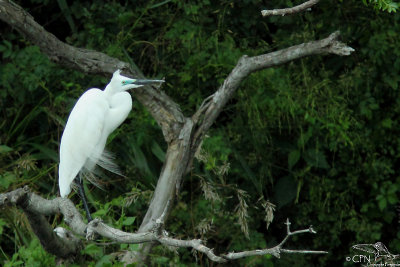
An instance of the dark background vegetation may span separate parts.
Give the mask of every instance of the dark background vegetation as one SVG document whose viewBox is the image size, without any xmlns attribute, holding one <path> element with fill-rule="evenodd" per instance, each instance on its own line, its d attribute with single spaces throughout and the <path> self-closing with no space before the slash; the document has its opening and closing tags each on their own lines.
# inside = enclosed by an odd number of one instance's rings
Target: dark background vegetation
<svg viewBox="0 0 400 267">
<path fill-rule="evenodd" d="M 186 115 L 191 115 L 204 99 L 215 91 L 242 55 L 257 55 L 328 36 L 332 31 L 340 30 L 344 41 L 356 50 L 351 56 L 343 57 L 332 55 L 311 57 L 253 74 L 244 82 L 208 134 L 193 170 L 185 179 L 182 190 L 167 224 L 169 234 L 181 238 L 202 238 L 219 253 L 269 247 L 282 240 L 285 234 L 285 220 L 290 217 L 293 230 L 313 225 L 318 234 L 297 236 L 287 244 L 287 248 L 326 250 L 330 254 L 309 256 L 284 254 L 280 260 L 270 256 L 246 258 L 231 264 L 253 266 L 341 266 L 346 264 L 345 257 L 355 253 L 351 248 L 353 244 L 383 242 L 393 254 L 400 254 L 400 236 L 397 211 L 400 187 L 399 165 L 400 151 L 399 126 L 400 104 L 399 89 L 400 73 L 400 15 L 379 10 L 358 0 L 340 1 L 321 1 L 312 11 L 292 16 L 261 18 L 260 9 L 293 6 L 302 1 L 209 1 L 68 1 L 31 0 L 18 2 L 46 29 L 62 40 L 76 46 L 97 50 L 137 65 L 147 77 L 165 77 L 167 83 L 162 87 L 181 107 Z M 59 142 L 67 117 L 77 98 L 90 87 L 104 88 L 109 79 L 62 68 L 48 60 L 44 55 L 5 23 L 0 22 L 0 193 L 26 185 L 44 197 L 51 199 L 58 195 L 57 171 Z M 121 229 L 133 232 L 138 228 L 159 174 L 166 147 L 160 130 L 150 114 L 135 100 L 133 109 L 125 123 L 111 135 L 108 149 L 114 152 L 126 177 L 108 175 L 103 180 L 106 192 L 87 184 L 94 215 Z M 53 266 L 56 258 L 43 251 L 21 211 L 9 208 L 0 213 L 0 261 L 6 266 Z M 213 266 L 203 255 L 194 255 L 188 249 L 178 249 L 179 254 L 158 245 L 151 254 L 152 265 Z M 111 253 L 128 249 L 135 250 L 137 245 L 102 245 L 87 243 L 82 253 L 82 261 L 76 265 L 105 266 L 118 265 Z M 276 205 L 274 220 L 267 231 L 263 200 L 268 200 Z M 63 217 L 57 216 L 48 218 L 54 226 L 63 225 Z M 69 197 L 82 209 L 81 202 L 75 193 Z"/>
</svg>

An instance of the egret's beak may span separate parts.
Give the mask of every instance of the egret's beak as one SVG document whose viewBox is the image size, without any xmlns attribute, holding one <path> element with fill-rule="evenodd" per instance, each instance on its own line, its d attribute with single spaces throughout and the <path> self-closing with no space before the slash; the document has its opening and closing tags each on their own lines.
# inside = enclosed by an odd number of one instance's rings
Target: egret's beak
<svg viewBox="0 0 400 267">
<path fill-rule="evenodd" d="M 163 80 L 153 80 L 139 79 L 135 79 L 130 83 L 137 85 L 145 85 L 155 83 L 162 83 L 165 81 Z"/>
</svg>

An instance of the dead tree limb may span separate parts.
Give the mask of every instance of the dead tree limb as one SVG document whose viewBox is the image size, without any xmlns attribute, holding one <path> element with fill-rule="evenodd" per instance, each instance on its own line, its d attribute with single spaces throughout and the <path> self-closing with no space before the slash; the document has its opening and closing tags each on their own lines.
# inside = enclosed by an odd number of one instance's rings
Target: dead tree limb
<svg viewBox="0 0 400 267">
<path fill-rule="evenodd" d="M 242 81 L 253 72 L 272 67 L 284 64 L 291 61 L 308 56 L 324 54 L 349 55 L 355 50 L 338 40 L 340 35 L 339 31 L 333 33 L 324 39 L 301 44 L 277 51 L 262 55 L 251 57 L 245 55 L 240 58 L 237 64 L 213 96 L 208 101 L 208 103 L 199 108 L 192 118 L 199 122 L 193 137 L 191 151 L 191 160 L 204 136 L 216 119 L 228 101 L 237 89 Z M 186 171 L 190 171 L 191 164 Z M 202 116 L 203 121 L 199 121 Z"/>
<path fill-rule="evenodd" d="M 7 206 L 17 206 L 23 210 L 30 224 L 33 231 L 39 239 L 45 250 L 54 255 L 61 258 L 72 258 L 80 254 L 80 250 L 83 246 L 78 238 L 64 239 L 57 238 L 56 234 L 44 216 L 55 214 L 62 213 L 75 231 L 81 235 L 85 233 L 86 226 L 84 224 L 81 216 L 71 201 L 67 199 L 58 198 L 51 200 L 47 200 L 29 191 L 29 189 L 26 185 L 24 188 L 20 188 L 10 192 L 2 194 L 0 194 L 0 208 L 4 208 Z"/>
<path fill-rule="evenodd" d="M 295 14 L 306 10 L 310 8 L 319 2 L 321 0 L 310 0 L 308 1 L 303 3 L 299 5 L 295 6 L 291 8 L 278 9 L 268 10 L 262 10 L 261 12 L 262 16 L 266 17 L 267 16 L 271 16 L 278 15 L 282 16 Z"/>
<path fill-rule="evenodd" d="M 219 256 L 214 253 L 213 249 L 206 246 L 203 241 L 199 239 L 183 240 L 170 237 L 164 229 L 165 210 L 161 217 L 156 220 L 155 228 L 146 232 L 132 233 L 125 232 L 105 224 L 101 220 L 97 218 L 87 224 L 84 223 L 79 212 L 69 199 L 57 198 L 50 200 L 45 199 L 29 191 L 28 186 L 6 193 L 0 194 L 0 208 L 4 208 L 8 206 L 16 206 L 22 209 L 27 217 L 33 230 L 40 240 L 46 251 L 64 259 L 68 259 L 77 255 L 81 246 L 80 239 L 74 236 L 73 233 L 81 236 L 85 236 L 87 240 L 93 240 L 98 236 L 107 238 L 117 243 L 134 244 L 156 242 L 163 245 L 181 248 L 190 248 L 203 253 L 212 261 L 222 263 L 231 260 L 258 255 L 263 255 L 270 254 L 279 258 L 281 253 L 294 253 L 325 254 L 325 251 L 302 250 L 293 250 L 283 249 L 283 246 L 290 236 L 303 233 L 316 233 L 312 228 L 291 232 L 289 227 L 290 223 L 287 219 L 287 235 L 277 246 L 270 248 L 239 252 L 232 252 Z M 61 213 L 66 219 L 66 223 L 71 227 L 72 233 L 63 228 L 59 227 L 54 231 L 50 226 L 44 216 L 52 215 Z"/>
</svg>

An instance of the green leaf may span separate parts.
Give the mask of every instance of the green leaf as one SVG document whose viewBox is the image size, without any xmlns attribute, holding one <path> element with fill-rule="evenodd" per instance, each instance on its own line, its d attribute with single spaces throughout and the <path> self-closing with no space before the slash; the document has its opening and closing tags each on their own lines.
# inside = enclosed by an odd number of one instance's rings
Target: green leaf
<svg viewBox="0 0 400 267">
<path fill-rule="evenodd" d="M 290 202 L 294 200 L 297 194 L 297 183 L 293 177 L 289 176 L 286 176 L 279 179 L 274 188 L 274 198 L 277 204 L 278 208 L 290 203 Z"/>
<path fill-rule="evenodd" d="M 303 148 L 307 143 L 309 139 L 310 139 L 313 134 L 313 127 L 309 127 L 307 130 L 307 132 L 305 133 L 302 132 L 297 142 L 298 143 L 298 147 L 299 147 Z"/>
<path fill-rule="evenodd" d="M 395 194 L 392 194 L 388 195 L 387 199 L 389 203 L 393 205 L 394 204 L 398 203 L 398 199 L 396 195 Z"/>
<path fill-rule="evenodd" d="M 132 251 L 139 251 L 140 249 L 140 245 L 138 244 L 129 244 L 129 250 Z"/>
<path fill-rule="evenodd" d="M 3 226 L 7 225 L 6 224 L 6 222 L 2 219 L 0 217 L 0 236 L 2 234 L 3 230 Z"/>
<path fill-rule="evenodd" d="M 73 19 L 71 14 L 71 10 L 70 10 L 66 0 L 57 0 L 58 4 L 70 27 L 72 32 L 75 33 L 76 33 L 76 27 Z"/>
<path fill-rule="evenodd" d="M 135 221 L 136 217 L 128 217 L 126 218 L 125 218 L 122 224 L 127 226 L 132 225 Z"/>
<path fill-rule="evenodd" d="M 292 150 L 289 154 L 288 159 L 288 163 L 289 169 L 293 169 L 291 168 L 297 163 L 300 158 L 300 151 L 298 150 Z"/>
<path fill-rule="evenodd" d="M 387 200 L 383 197 L 379 197 L 378 200 L 378 205 L 380 210 L 382 211 L 386 208 L 387 204 Z"/>
<path fill-rule="evenodd" d="M 14 173 L 8 172 L 6 172 L 2 175 L 0 175 L 0 189 L 2 189 L 7 190 L 12 183 L 18 180 Z"/>
<path fill-rule="evenodd" d="M 95 266 L 98 267 L 106 267 L 110 266 L 111 267 L 112 265 L 112 256 L 110 255 L 104 255 L 96 264 Z"/>
<path fill-rule="evenodd" d="M 165 160 L 165 153 L 162 149 L 157 142 L 153 141 L 152 143 L 151 150 L 156 157 L 162 162 L 166 161 Z"/>
<path fill-rule="evenodd" d="M 101 209 L 95 210 L 97 211 L 92 214 L 92 215 L 96 217 L 101 217 L 107 215 L 107 209 L 103 208 L 105 209 Z"/>
<path fill-rule="evenodd" d="M 36 156 L 40 158 L 46 158 L 51 159 L 55 162 L 59 162 L 57 161 L 59 160 L 57 151 L 54 150 L 46 146 L 40 144 L 34 143 L 27 143 L 30 145 L 40 151 L 42 153 L 37 154 Z"/>
<path fill-rule="evenodd" d="M 236 151 L 234 151 L 234 155 L 241 165 L 244 171 L 243 173 L 247 178 L 248 180 L 252 181 L 254 186 L 257 190 L 260 195 L 262 194 L 262 187 L 260 182 L 256 177 L 256 176 L 249 166 L 244 158 Z"/>
<path fill-rule="evenodd" d="M 147 161 L 145 154 L 140 146 L 136 143 L 132 143 L 130 147 L 133 153 L 133 155 L 129 154 L 129 158 L 133 161 L 135 165 L 145 176 L 147 181 L 149 182 L 153 182 L 156 178 L 156 177 L 152 171 Z"/>
<path fill-rule="evenodd" d="M 322 151 L 315 149 L 307 149 L 303 156 L 307 163 L 313 167 L 319 168 L 326 169 L 330 167 L 326 160 L 325 156 L 322 152 Z"/>
<path fill-rule="evenodd" d="M 384 119 L 381 123 L 382 125 L 382 127 L 390 129 L 392 128 L 393 121 L 389 118 Z"/>
<path fill-rule="evenodd" d="M 82 251 L 83 254 L 89 255 L 93 257 L 93 256 L 97 255 L 101 255 L 102 253 L 102 249 L 94 244 L 88 244 Z"/>
<path fill-rule="evenodd" d="M 166 0 L 164 1 L 163 1 L 154 5 L 149 7 L 149 9 L 151 9 L 159 7 L 172 1 L 173 0 Z"/>
<path fill-rule="evenodd" d="M 24 262 L 20 260 L 17 261 L 13 262 L 12 261 L 12 265 L 5 265 L 8 266 L 13 266 L 11 267 L 17 266 L 24 265 Z"/>
<path fill-rule="evenodd" d="M 5 145 L 0 145 L 0 154 L 8 153 L 9 152 L 14 150 L 12 148 Z"/>
<path fill-rule="evenodd" d="M 154 257 L 153 260 L 156 264 L 163 265 L 168 265 L 166 264 L 171 261 L 170 260 L 168 257 L 161 256 L 157 256 L 159 257 Z"/>
</svg>

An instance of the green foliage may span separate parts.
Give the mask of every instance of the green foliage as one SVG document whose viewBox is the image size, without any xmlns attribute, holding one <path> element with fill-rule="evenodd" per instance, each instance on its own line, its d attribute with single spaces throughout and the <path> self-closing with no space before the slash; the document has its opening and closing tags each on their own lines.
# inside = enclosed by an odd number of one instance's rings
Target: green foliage
<svg viewBox="0 0 400 267">
<path fill-rule="evenodd" d="M 368 0 L 368 3 L 373 4 L 376 9 L 385 11 L 389 13 L 398 11 L 399 5 L 397 2 L 384 0 Z M 363 0 L 363 4 L 367 4 L 367 0 Z"/>
<path fill-rule="evenodd" d="M 400 246 L 396 209 L 400 194 L 398 171 L 397 167 L 400 156 L 399 122 L 400 110 L 400 46 L 398 37 L 400 21 L 397 2 L 364 0 L 364 5 L 358 1 L 321 1 L 312 11 L 292 16 L 263 18 L 259 14 L 261 8 L 283 7 L 282 1 L 182 1 L 133 1 L 122 4 L 117 1 L 96 1 L 92 2 L 32 0 L 24 2 L 25 8 L 47 29 L 72 45 L 95 49 L 137 65 L 149 77 L 167 77 L 163 90 L 181 105 L 183 112 L 189 116 L 200 106 L 204 98 L 214 93 L 242 55 L 256 55 L 324 37 L 338 29 L 342 31 L 342 39 L 357 51 L 349 58 L 332 55 L 306 58 L 285 65 L 251 74 L 242 84 L 212 127 L 197 156 L 192 173 L 186 177 L 166 228 L 170 235 L 180 238 L 203 238 L 218 253 L 255 249 L 274 246 L 284 238 L 286 217 L 292 220 L 292 230 L 314 225 L 318 235 L 295 237 L 287 246 L 291 248 L 325 250 L 331 252 L 324 256 L 284 255 L 278 260 L 270 256 L 245 258 L 233 264 L 251 266 L 342 266 L 353 244 L 382 241 L 394 254 Z M 0 46 L 0 193 L 27 185 L 44 197 L 51 198 L 58 194 L 57 171 L 59 140 L 68 115 L 76 100 L 89 87 L 104 87 L 108 78 L 94 77 L 60 67 L 50 62 L 41 52 L 8 27 L 2 27 Z M 88 185 L 89 199 L 96 216 L 122 230 L 133 232 L 137 230 L 145 213 L 165 157 L 166 148 L 159 126 L 138 102 L 134 101 L 133 110 L 125 123 L 109 137 L 108 149 L 114 152 L 126 177 L 120 177 L 107 173 L 102 180 L 106 192 Z M 0 215 L 0 262 L 6 266 L 54 266 L 56 258 L 45 253 L 30 231 L 26 219 L 16 209 L 6 209 Z M 138 251 L 138 245 L 108 244 L 109 240 L 97 240 L 99 244 L 87 243 L 76 266 L 122 266 L 113 253 L 127 250 Z M 150 264 L 181 266 L 213 265 L 204 255 L 191 253 L 188 249 L 171 250 L 158 245 L 152 252 Z M 63 225 L 63 218 L 48 218 L 52 225 Z M 81 208 L 80 200 L 73 194 L 71 199 Z M 290 1 L 283 5 L 296 5 Z"/>
<path fill-rule="evenodd" d="M 34 238 L 30 243 L 28 247 L 23 246 L 19 248 L 16 252 L 12 257 L 12 258 L 4 262 L 4 267 L 25 266 L 41 267 L 42 266 L 55 266 L 55 256 L 50 255 L 45 252 L 38 239 Z"/>
</svg>

